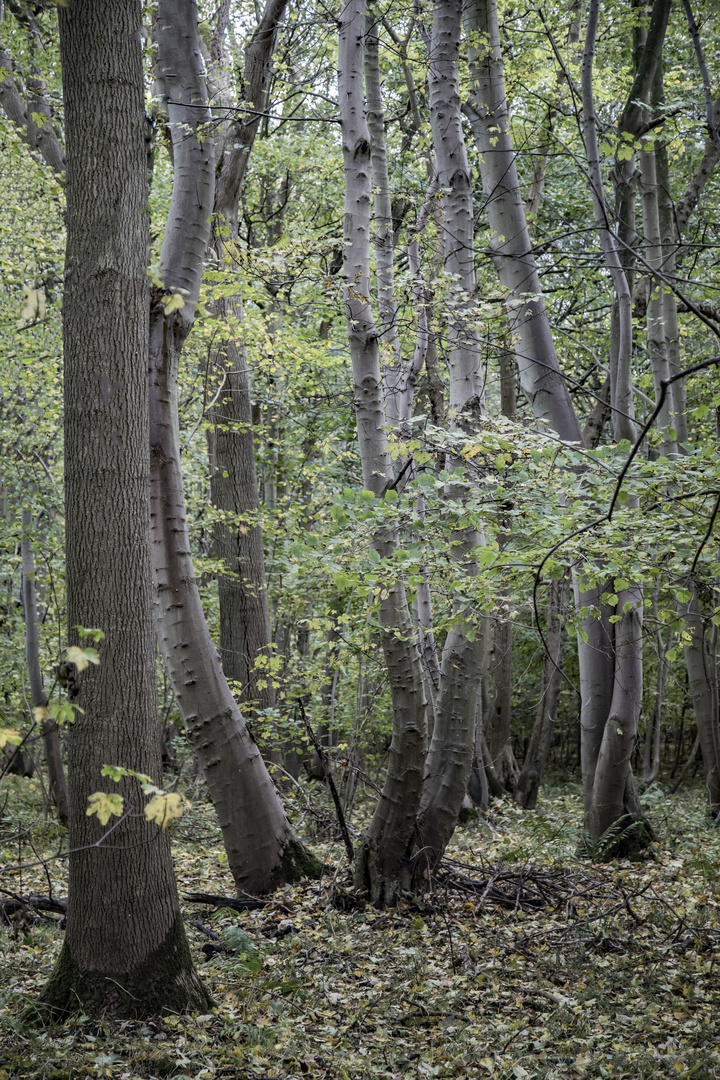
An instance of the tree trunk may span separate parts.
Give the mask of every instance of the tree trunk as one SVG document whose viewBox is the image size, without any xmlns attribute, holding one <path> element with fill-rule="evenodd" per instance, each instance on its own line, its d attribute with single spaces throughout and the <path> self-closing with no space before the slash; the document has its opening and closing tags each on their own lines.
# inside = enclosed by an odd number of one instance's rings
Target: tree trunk
<svg viewBox="0 0 720 1080">
<path fill-rule="evenodd" d="M 561 684 L 563 656 L 567 633 L 566 624 L 569 594 L 569 576 L 559 581 L 552 581 L 549 586 L 545 635 L 545 652 L 540 693 L 534 725 L 524 763 L 515 788 L 515 802 L 526 809 L 534 809 L 537 803 L 538 793 L 547 760 L 556 721 Z"/>
<path fill-rule="evenodd" d="M 209 999 L 193 969 L 174 881 L 168 832 L 145 820 L 139 782 L 125 779 L 121 785 L 127 813 L 106 843 L 101 840 L 107 829 L 87 813 L 89 795 L 110 784 L 99 775 L 104 764 L 115 763 L 161 779 L 150 597 L 148 498 L 149 476 L 147 385 L 147 169 L 144 124 L 142 60 L 137 38 L 141 6 L 133 0 L 77 0 L 59 13 L 68 164 L 66 221 L 68 226 L 64 303 L 65 457 L 67 608 L 70 640 L 78 644 L 76 626 L 101 628 L 105 633 L 100 665 L 78 675 L 79 710 L 70 734 L 69 902 L 66 941 L 42 997 L 56 1014 L 79 1009 L 97 1016 L 109 1013 L 140 1016 L 209 1007 Z"/>
<path fill-rule="evenodd" d="M 359 449 L 365 488 L 381 499 L 394 476 L 387 441 L 378 336 L 370 302 L 370 268 L 371 172 L 370 139 L 365 116 L 363 85 L 363 42 L 366 10 L 364 0 L 350 0 L 341 13 L 338 87 L 345 177 L 344 254 L 345 297 L 348 337 L 352 363 Z M 400 889 L 409 887 L 410 853 L 422 784 L 426 731 L 426 704 L 419 655 L 402 580 L 398 578 L 388 583 L 380 603 L 381 638 L 393 704 L 393 734 L 386 780 L 370 825 L 356 858 L 355 881 L 377 905 L 392 902 Z M 371 540 L 381 558 L 391 557 L 396 543 L 395 533 L 382 533 Z"/>
<path fill-rule="evenodd" d="M 35 568 L 31 537 L 32 516 L 30 510 L 22 510 L 23 537 L 21 549 L 23 609 L 25 624 L 26 650 L 26 662 L 31 701 L 34 708 L 42 710 L 41 732 L 47 765 L 50 797 L 57 810 L 59 822 L 66 826 L 68 822 L 69 796 L 63 768 L 61 748 L 57 724 L 47 712 L 48 700 L 44 687 L 40 663 L 35 582 Z"/>
<path fill-rule="evenodd" d="M 691 576 L 684 584 L 691 597 L 677 608 L 684 619 L 686 628 L 692 634 L 692 640 L 683 644 L 689 685 L 702 753 L 709 810 L 716 812 L 720 807 L 720 732 L 718 710 L 718 686 L 716 648 L 713 634 L 706 635 L 706 622 L 701 610 L 697 580 Z"/>
<path fill-rule="evenodd" d="M 612 694 L 610 705 L 602 730 L 593 778 L 589 809 L 586 816 L 586 826 L 593 857 L 602 860 L 631 853 L 646 844 L 652 835 L 639 807 L 631 767 L 631 757 L 635 743 L 639 713 L 642 703 L 642 590 L 629 588 L 618 593 L 617 610 L 623 613 L 615 625 Z"/>
<path fill-rule="evenodd" d="M 472 325 L 476 288 L 474 264 L 474 220 L 471 177 L 463 134 L 459 82 L 459 61 L 462 8 L 461 0 L 442 0 L 434 6 L 428 77 L 430 116 L 439 190 L 444 192 L 442 207 L 442 228 L 445 239 L 445 270 L 455 276 L 462 296 L 449 321 L 449 388 L 450 424 L 457 429 L 472 430 L 484 414 L 485 382 L 479 338 Z M 444 644 L 440 662 L 440 683 L 417 823 L 414 878 L 416 888 L 427 887 L 453 833 L 466 794 L 474 757 L 478 691 L 485 648 L 485 624 L 471 605 L 454 604 L 453 620 Z M 460 532 L 453 555 L 469 580 L 478 574 L 472 551 L 485 541 L 481 534 L 470 528 Z M 465 487 L 450 480 L 446 488 L 450 497 L 462 502 Z"/>
<path fill-rule="evenodd" d="M 238 892 L 263 893 L 282 883 L 319 870 L 319 863 L 302 847 L 294 836 L 273 783 L 229 689 L 207 627 L 194 574 L 187 531 L 179 443 L 177 403 L 177 374 L 180 351 L 192 324 L 209 236 L 214 187 L 213 139 L 199 137 L 210 116 L 197 37 L 196 5 L 186 0 L 180 9 L 174 4 L 165 11 L 161 2 L 157 24 L 158 53 L 157 74 L 167 100 L 174 151 L 174 179 L 171 207 L 161 253 L 160 272 L 165 289 L 153 292 L 150 315 L 151 514 L 156 621 L 160 647 L 191 745 L 202 768 L 221 827 L 229 864 Z M 182 295 L 185 305 L 173 311 L 173 296 Z"/>
<path fill-rule="evenodd" d="M 666 659 L 667 643 L 667 636 L 663 636 L 659 615 L 658 606 L 659 584 L 656 584 L 653 599 L 653 612 L 656 623 L 657 667 L 655 698 L 652 712 L 646 728 L 642 773 L 643 785 L 648 786 L 656 781 L 659 775 L 662 725 L 662 713 L 668 670 L 668 664 Z"/>
<path fill-rule="evenodd" d="M 275 707 L 275 684 L 268 671 L 259 676 L 254 667 L 257 658 L 270 656 L 272 638 L 260 513 L 251 400 L 249 358 L 242 340 L 243 305 L 239 291 L 235 297 L 218 299 L 213 305 L 223 322 L 223 331 L 210 356 L 211 370 L 221 378 L 221 392 L 208 417 L 213 427 L 208 437 L 211 472 L 211 500 L 222 516 L 214 528 L 214 548 L 226 568 L 218 577 L 220 623 L 219 642 L 221 660 L 225 677 L 240 684 L 241 701 L 252 701 L 259 711 Z M 238 199 L 266 97 L 271 65 L 279 27 L 289 0 L 268 0 L 261 18 L 245 50 L 244 74 L 245 100 L 251 102 L 255 113 L 242 114 L 218 137 L 218 176 L 215 190 L 212 247 L 220 260 L 227 241 L 238 241 Z"/>
<path fill-rule="evenodd" d="M 665 272 L 663 247 L 660 223 L 658 182 L 656 164 L 656 154 L 654 148 L 643 144 L 639 152 L 640 174 L 640 186 L 643 210 L 643 227 L 646 264 L 655 272 L 647 281 L 646 321 L 647 347 L 653 381 L 655 399 L 659 400 L 663 383 L 670 375 L 667 341 L 666 308 L 664 297 L 665 289 L 659 276 Z M 677 456 L 677 441 L 670 433 L 673 424 L 672 409 L 672 394 L 667 394 L 657 420 L 658 426 L 663 438 L 661 452 L 668 456 Z M 662 100 L 662 61 L 657 64 L 653 86 L 653 104 L 656 110 Z M 652 113 L 647 109 L 647 120 L 652 119 Z"/>
<path fill-rule="evenodd" d="M 494 662 L 493 666 L 494 696 L 492 711 L 486 731 L 487 741 L 490 752 L 490 762 L 505 791 L 514 792 L 519 772 L 511 742 L 512 690 L 512 621 L 501 613 L 494 630 Z"/>
<path fill-rule="evenodd" d="M 496 0 L 473 0 L 466 8 L 466 28 L 469 38 L 469 60 L 471 83 L 471 99 L 467 111 L 481 159 L 481 172 L 492 239 L 491 244 L 492 255 L 501 283 L 508 291 L 508 320 L 521 386 L 537 418 L 551 425 L 560 437 L 570 442 L 582 442 L 579 425 L 559 367 L 528 231 L 511 140 L 499 35 Z"/>
</svg>

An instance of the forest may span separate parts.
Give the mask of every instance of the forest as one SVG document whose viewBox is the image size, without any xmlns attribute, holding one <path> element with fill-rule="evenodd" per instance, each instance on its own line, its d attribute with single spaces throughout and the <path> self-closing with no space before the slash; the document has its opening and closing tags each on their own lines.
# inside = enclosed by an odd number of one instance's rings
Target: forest
<svg viewBox="0 0 720 1080">
<path fill-rule="evenodd" d="M 571 0 L 568 6 L 519 7 L 510 0 L 154 0 L 0 0 L 0 952 L 0 1079 L 424 1078 L 720 1077 L 720 700 L 718 678 L 720 464 L 720 56 L 717 0 Z"/>
</svg>

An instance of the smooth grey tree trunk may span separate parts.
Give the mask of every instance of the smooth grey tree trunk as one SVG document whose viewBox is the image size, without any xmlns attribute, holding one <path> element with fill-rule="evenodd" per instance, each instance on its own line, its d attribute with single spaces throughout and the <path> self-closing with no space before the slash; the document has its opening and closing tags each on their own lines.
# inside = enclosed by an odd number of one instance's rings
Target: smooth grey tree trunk
<svg viewBox="0 0 720 1080">
<path fill-rule="evenodd" d="M 624 794 L 623 817 L 629 806 L 637 817 L 642 817 L 634 788 L 629 758 L 610 736 L 610 715 L 623 715 L 624 730 L 636 729 L 641 685 L 625 684 L 620 674 L 642 677 L 642 667 L 624 656 L 622 673 L 619 668 L 618 640 L 637 644 L 636 625 L 640 620 L 636 610 L 637 598 L 633 592 L 631 610 L 615 626 L 608 621 L 616 609 L 604 609 L 599 598 L 605 587 L 588 590 L 579 571 L 576 575 L 576 608 L 597 607 L 601 616 L 583 618 L 578 643 L 582 703 L 581 720 L 582 767 L 587 826 L 594 836 L 598 822 L 607 818 L 607 808 L 617 804 L 615 788 L 622 778 Z M 513 264 L 525 267 L 525 276 L 510 290 L 510 297 L 520 299 L 532 280 L 532 294 L 541 298 L 539 282 L 531 277 L 533 268 L 523 206 L 518 187 L 508 123 L 496 7 L 492 0 L 475 0 L 467 15 L 472 76 L 473 99 L 469 113 L 483 157 L 481 165 L 489 215 L 498 215 L 492 228 L 499 238 L 508 238 L 517 246 L 506 253 L 514 256 L 505 273 L 513 271 Z M 518 360 L 521 383 L 536 416 L 567 442 L 582 443 L 579 424 L 553 350 L 532 345 L 535 334 L 538 342 L 552 341 L 545 311 L 540 306 L 517 332 L 525 332 L 529 338 Z M 583 69 L 584 130 L 595 213 L 603 249 L 618 295 L 622 298 L 620 327 L 624 336 L 619 348 L 629 355 L 631 337 L 629 289 L 610 224 L 601 176 L 593 98 L 592 72 L 599 5 L 593 1 L 589 10 Z M 499 243 L 494 256 L 500 268 L 506 244 Z M 596 769 L 602 753 L 603 768 L 596 787 Z M 606 748 L 602 750 L 605 731 L 609 732 Z M 626 703 L 619 700 L 624 690 L 628 696 Z M 617 611 L 623 612 L 619 595 Z"/>
<path fill-rule="evenodd" d="M 468 41 L 471 94 L 467 112 L 481 159 L 481 172 L 489 224 L 492 232 L 491 253 L 501 282 L 508 292 L 508 323 L 521 385 L 537 419 L 551 426 L 560 437 L 569 442 L 581 443 L 581 432 L 558 362 L 530 240 L 511 140 L 495 0 L 471 0 L 465 10 L 465 24 Z"/>
<path fill-rule="evenodd" d="M 150 317 L 151 519 L 156 622 L 160 647 L 191 745 L 203 771 L 223 835 L 229 866 L 238 892 L 263 893 L 282 883 L 319 870 L 319 865 L 295 838 L 272 780 L 228 686 L 203 613 L 190 552 L 180 458 L 177 403 L 177 375 L 180 352 L 192 324 L 209 237 L 214 191 L 214 144 L 205 128 L 209 119 L 203 67 L 197 40 L 197 16 L 194 2 L 171 4 L 166 0 L 159 5 L 156 29 L 158 52 L 156 75 L 167 103 L 173 144 L 174 176 L 172 199 L 160 260 L 160 274 L 165 287 L 152 292 Z M 184 297 L 184 307 L 173 311 L 167 302 L 174 294 Z"/>
<path fill-rule="evenodd" d="M 59 11 L 67 158 L 67 237 L 64 301 L 65 473 L 67 612 L 70 642 L 80 644 L 75 626 L 102 628 L 105 634 L 98 665 L 78 675 L 75 693 L 80 708 L 69 736 L 70 797 L 68 915 L 65 942 L 42 999 L 57 1014 L 78 1010 L 97 1016 L 109 1014 L 147 1016 L 168 1010 L 207 1009 L 210 1001 L 194 970 L 180 912 L 167 832 L 145 819 L 140 785 L 129 778 L 120 785 L 127 813 L 109 838 L 96 816 L 87 816 L 88 797 L 113 785 L 99 774 L 106 763 L 118 764 L 161 779 L 150 590 L 148 498 L 149 482 L 147 359 L 147 296 L 148 204 L 142 59 L 137 37 L 142 13 L 136 0 L 77 0 Z"/>
<path fill-rule="evenodd" d="M 485 389 L 482 356 L 478 335 L 472 324 L 476 290 L 474 263 L 474 219 L 471 176 L 463 133 L 459 80 L 460 39 L 462 20 L 462 0 L 440 0 L 435 4 L 429 49 L 428 82 L 431 127 L 436 164 L 438 189 L 443 192 L 441 225 L 444 236 L 444 270 L 454 278 L 458 296 L 453 316 L 448 320 L 449 409 L 447 423 L 456 430 L 472 430 L 484 413 Z M 417 820 L 414 879 L 417 888 L 427 887 L 453 833 L 467 790 L 474 757 L 478 691 L 485 648 L 485 623 L 473 606 L 456 603 L 440 660 L 440 686 L 436 699 L 433 731 L 426 762 L 422 797 Z M 452 555 L 469 580 L 478 574 L 473 551 L 485 542 L 481 533 L 469 528 L 460 534 Z M 465 492 L 460 478 L 461 468 L 457 462 L 458 482 L 448 481 L 448 495 L 461 501 Z"/>
<path fill-rule="evenodd" d="M 341 11 L 338 87 L 345 180 L 344 251 L 345 302 L 349 345 L 352 362 L 356 420 L 364 487 L 380 499 L 393 479 L 392 459 L 388 451 L 378 333 L 370 302 L 370 236 L 372 201 L 371 149 L 364 104 L 363 69 L 363 44 L 366 14 L 365 0 L 350 0 Z M 410 879 L 410 854 L 422 785 L 426 732 L 426 703 L 419 654 L 402 579 L 388 580 L 380 606 L 380 632 L 393 705 L 393 734 L 385 783 L 369 827 L 356 857 L 355 880 L 377 906 L 392 902 L 400 889 L 408 887 Z M 382 532 L 371 540 L 381 558 L 391 557 L 397 539 L 392 533 Z"/>
</svg>

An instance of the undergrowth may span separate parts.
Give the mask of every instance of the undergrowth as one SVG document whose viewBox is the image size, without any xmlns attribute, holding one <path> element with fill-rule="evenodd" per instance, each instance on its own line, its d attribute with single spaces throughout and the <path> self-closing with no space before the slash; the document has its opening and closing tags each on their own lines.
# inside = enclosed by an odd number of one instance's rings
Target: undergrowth
<svg viewBox="0 0 720 1080">
<path fill-rule="evenodd" d="M 47 916 L 14 939 L 8 928 L 0 930 L 3 979 L 0 988 L 0 1080 L 18 1077 L 46 1080 L 185 1078 L 329 1078 L 345 1080 L 436 1077 L 564 1080 L 570 1078 L 720 1077 L 720 976 L 720 833 L 704 815 L 700 791 L 667 798 L 657 789 L 649 791 L 647 810 L 658 835 L 651 858 L 641 863 L 616 861 L 600 867 L 577 857 L 581 801 L 578 789 L 565 785 L 543 791 L 538 810 L 527 814 L 504 802 L 457 833 L 432 896 L 404 898 L 398 908 L 383 912 L 361 906 L 341 911 L 336 897 L 349 891 L 341 841 L 318 836 L 317 822 L 328 822 L 321 789 L 311 792 L 317 813 L 305 815 L 305 824 L 317 823 L 309 843 L 333 870 L 319 881 L 283 888 L 260 910 L 241 913 L 186 902 L 183 910 L 195 960 L 216 1005 L 211 1013 L 191 1017 L 168 1014 L 146 1023 L 91 1020 L 82 1014 L 50 1029 L 31 1022 L 32 1007 L 63 941 L 58 917 Z M 31 840 L 39 856 L 57 850 L 60 830 L 42 818 L 40 791 L 13 778 L 13 819 L 2 819 L 1 886 L 14 892 L 65 895 L 63 861 L 28 868 L 36 858 L 17 828 L 35 822 Z M 232 886 L 209 805 L 199 800 L 175 829 L 174 855 L 181 896 L 194 891 L 231 896 Z"/>
</svg>

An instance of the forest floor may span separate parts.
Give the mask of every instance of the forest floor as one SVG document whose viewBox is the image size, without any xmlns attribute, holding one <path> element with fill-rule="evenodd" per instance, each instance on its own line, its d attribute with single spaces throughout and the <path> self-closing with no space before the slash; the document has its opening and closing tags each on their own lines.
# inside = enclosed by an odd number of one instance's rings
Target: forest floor
<svg viewBox="0 0 720 1080">
<path fill-rule="evenodd" d="M 507 802 L 458 830 L 433 895 L 384 912 L 351 904 L 342 844 L 335 840 L 332 815 L 322 789 L 312 788 L 304 835 L 330 868 L 323 880 L 283 889 L 261 909 L 240 913 L 183 900 L 194 958 L 216 1003 L 211 1014 L 191 1017 L 170 1015 L 145 1023 L 90 1020 L 82 1014 L 52 1028 L 31 1023 L 29 1009 L 49 974 L 63 937 L 58 915 L 37 922 L 15 940 L 7 928 L 0 929 L 0 1080 L 17 1077 L 51 1080 L 185 1078 L 382 1080 L 431 1077 L 565 1080 L 569 1078 L 720 1077 L 720 830 L 704 817 L 700 790 L 668 798 L 656 787 L 644 799 L 659 838 L 651 860 L 597 865 L 576 857 L 581 806 L 578 788 L 567 784 L 542 792 L 538 811 L 523 814 Z M 174 829 L 174 854 L 180 893 L 233 894 L 211 807 L 198 801 Z M 58 828 L 42 819 L 40 793 L 31 783 L 14 779 L 8 805 L 21 809 L 0 821 L 5 836 L 41 815 L 32 835 L 36 852 L 57 851 Z M 0 848 L 0 885 L 22 895 L 49 892 L 45 868 L 11 870 L 35 858 L 30 847 L 14 844 Z M 65 896 L 64 863 L 54 860 L 47 868 L 55 895 Z M 193 922 L 213 932 L 227 951 L 206 955 L 215 940 Z"/>
</svg>

